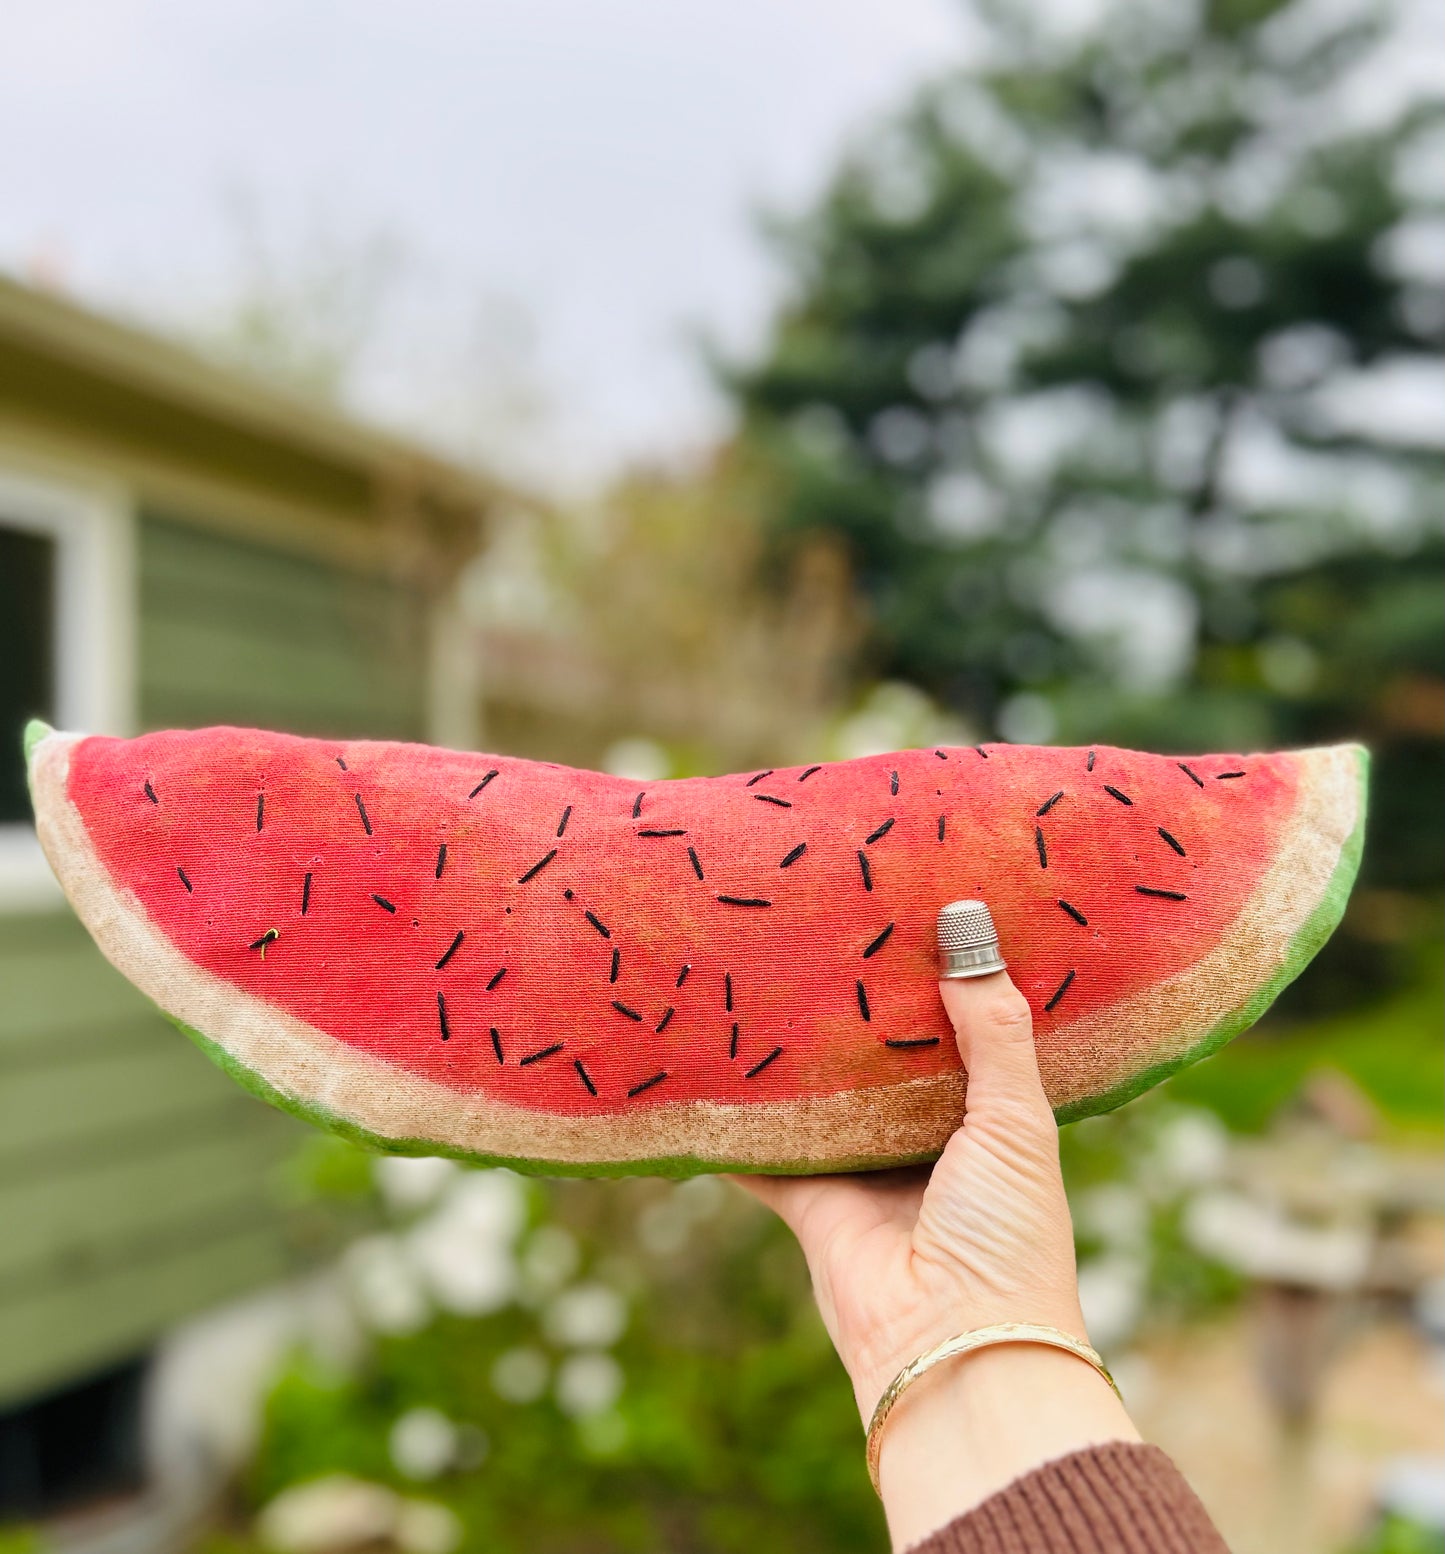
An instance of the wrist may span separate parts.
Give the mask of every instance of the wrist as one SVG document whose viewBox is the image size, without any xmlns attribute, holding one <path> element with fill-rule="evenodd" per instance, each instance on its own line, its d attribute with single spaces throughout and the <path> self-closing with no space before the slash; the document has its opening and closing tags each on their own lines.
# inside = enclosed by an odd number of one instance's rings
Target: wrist
<svg viewBox="0 0 1445 1554">
<path fill-rule="evenodd" d="M 906 1548 L 1044 1463 L 1105 1441 L 1138 1441 L 1138 1433 L 1108 1382 L 1090 1364 L 1067 1352 L 1032 1344 L 1007 1344 L 985 1349 L 944 1362 L 917 1380 L 900 1398 L 883 1431 L 879 1464 L 881 1492 L 895 1548 Z"/>
</svg>

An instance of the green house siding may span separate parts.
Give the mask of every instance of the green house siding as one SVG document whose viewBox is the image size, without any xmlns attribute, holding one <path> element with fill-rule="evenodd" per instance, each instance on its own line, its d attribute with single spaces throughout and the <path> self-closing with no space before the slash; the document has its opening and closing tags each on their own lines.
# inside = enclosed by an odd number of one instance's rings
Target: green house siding
<svg viewBox="0 0 1445 1554">
<path fill-rule="evenodd" d="M 0 918 L 0 1402 L 42 1390 L 140 1348 L 174 1320 L 280 1275 L 296 1263 L 275 1194 L 276 1167 L 300 1138 L 301 1127 L 246 1096 L 171 1028 L 104 962 L 72 916 L 60 912 Z M 394 584 L 152 514 L 139 521 L 139 721 L 145 727 L 227 722 L 264 724 L 309 733 L 421 738 L 425 713 L 426 617 L 420 597 Z"/>
<path fill-rule="evenodd" d="M 140 525 L 140 722 L 145 728 L 225 723 L 282 727 L 294 732 L 419 739 L 424 737 L 426 644 L 424 612 L 418 599 L 395 584 L 182 524 L 161 514 L 145 514 Z"/>
</svg>

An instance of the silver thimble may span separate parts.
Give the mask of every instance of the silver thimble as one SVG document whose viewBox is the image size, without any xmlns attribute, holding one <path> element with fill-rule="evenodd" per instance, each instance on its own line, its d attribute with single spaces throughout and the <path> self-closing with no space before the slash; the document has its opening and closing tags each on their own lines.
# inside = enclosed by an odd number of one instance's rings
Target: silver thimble
<svg viewBox="0 0 1445 1554">
<path fill-rule="evenodd" d="M 940 979 L 962 979 L 982 976 L 1004 970 L 1006 963 L 1000 953 L 998 938 L 991 914 L 986 904 L 975 899 L 948 903 L 938 912 L 937 937 L 940 962 Z"/>
</svg>

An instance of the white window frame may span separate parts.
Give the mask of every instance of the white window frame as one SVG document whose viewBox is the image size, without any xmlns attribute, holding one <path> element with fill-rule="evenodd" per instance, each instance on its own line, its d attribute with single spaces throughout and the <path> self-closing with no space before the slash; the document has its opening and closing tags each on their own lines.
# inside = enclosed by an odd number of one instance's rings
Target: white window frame
<svg viewBox="0 0 1445 1554">
<path fill-rule="evenodd" d="M 133 731 L 135 712 L 135 644 L 138 607 L 135 554 L 135 522 L 130 502 L 122 490 L 23 471 L 5 463 L 0 454 L 0 526 L 42 536 L 56 541 L 56 594 L 54 659 L 56 682 L 55 715 L 58 728 L 91 733 L 127 734 Z M 31 824 L 0 824 L 0 913 L 59 907 L 64 900 L 42 853 Z"/>
</svg>

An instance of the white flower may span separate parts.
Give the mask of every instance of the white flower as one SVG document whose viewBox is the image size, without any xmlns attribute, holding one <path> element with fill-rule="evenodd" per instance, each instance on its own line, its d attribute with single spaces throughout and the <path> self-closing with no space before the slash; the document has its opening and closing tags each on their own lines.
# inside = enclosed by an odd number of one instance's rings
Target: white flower
<svg viewBox="0 0 1445 1554">
<path fill-rule="evenodd" d="M 419 1500 L 402 1500 L 398 1506 L 394 1534 L 396 1543 L 405 1554 L 450 1554 L 461 1545 L 464 1530 L 457 1516 L 448 1508 L 437 1503 Z"/>
<path fill-rule="evenodd" d="M 1098 1347 L 1108 1349 L 1124 1341 L 1133 1330 L 1141 1311 L 1145 1280 L 1143 1263 L 1137 1258 L 1121 1254 L 1096 1258 L 1082 1265 L 1078 1274 L 1079 1298 L 1086 1328 Z"/>
<path fill-rule="evenodd" d="M 540 1294 L 551 1294 L 563 1286 L 576 1272 L 580 1262 L 580 1253 L 576 1240 L 565 1228 L 555 1225 L 543 1225 L 533 1232 L 527 1242 L 521 1259 L 522 1273 L 529 1288 Z"/>
<path fill-rule="evenodd" d="M 481 1315 L 503 1308 L 516 1293 L 517 1271 L 511 1249 L 526 1217 L 526 1187 L 519 1179 L 507 1171 L 461 1172 L 435 1210 L 408 1232 L 407 1246 L 440 1305 L 459 1315 Z"/>
<path fill-rule="evenodd" d="M 516 1286 L 516 1266 L 508 1248 L 468 1236 L 443 1217 L 435 1215 L 414 1229 L 409 1238 L 409 1248 L 436 1301 L 445 1309 L 458 1315 L 477 1316 L 500 1310 L 512 1299 Z"/>
<path fill-rule="evenodd" d="M 690 1217 L 695 1221 L 702 1221 L 714 1217 L 722 1208 L 728 1197 L 728 1191 L 717 1177 L 712 1175 L 701 1175 L 682 1182 L 673 1191 L 673 1198 L 683 1206 Z"/>
<path fill-rule="evenodd" d="M 1227 1161 L 1230 1141 L 1228 1131 L 1214 1115 L 1201 1109 L 1180 1110 L 1162 1123 L 1155 1136 L 1149 1164 L 1166 1185 L 1177 1189 L 1196 1188 L 1217 1181 Z"/>
<path fill-rule="evenodd" d="M 518 1346 L 503 1352 L 492 1365 L 491 1378 L 493 1388 L 504 1400 L 517 1404 L 526 1404 L 536 1401 L 546 1389 L 549 1373 L 549 1363 L 544 1353 L 532 1347 Z"/>
<path fill-rule="evenodd" d="M 290 1487 L 274 1498 L 259 1514 L 255 1529 L 264 1546 L 281 1554 L 326 1554 L 389 1541 L 395 1528 L 398 1498 L 390 1489 L 339 1473 Z"/>
<path fill-rule="evenodd" d="M 395 1211 L 406 1211 L 424 1208 L 435 1200 L 461 1169 L 455 1161 L 438 1157 L 381 1156 L 373 1163 L 373 1173 L 379 1189 L 388 1207 Z"/>
<path fill-rule="evenodd" d="M 647 1205 L 639 1215 L 636 1226 L 638 1238 L 645 1250 L 655 1256 L 664 1257 L 674 1255 L 685 1248 L 691 1232 L 692 1222 L 685 1205 L 675 1194 L 670 1194 Z"/>
<path fill-rule="evenodd" d="M 544 1313 L 544 1328 L 552 1341 L 574 1347 L 601 1347 L 614 1343 L 626 1326 L 626 1306 L 621 1296 L 608 1286 L 592 1282 L 578 1285 L 554 1298 Z"/>
<path fill-rule="evenodd" d="M 475 1235 L 509 1245 L 513 1244 L 525 1225 L 529 1191 L 523 1180 L 511 1172 L 499 1169 L 495 1170 L 461 1172 L 450 1188 L 440 1210 L 453 1224 Z"/>
<path fill-rule="evenodd" d="M 1100 1239 L 1112 1250 L 1140 1250 L 1148 1240 L 1149 1214 L 1144 1196 L 1137 1188 L 1121 1183 L 1110 1183 L 1093 1187 L 1078 1195 L 1074 1205 L 1076 1221 L 1083 1231 Z"/>
<path fill-rule="evenodd" d="M 622 1391 L 623 1377 L 622 1369 L 610 1354 L 593 1352 L 570 1355 L 562 1364 L 558 1372 L 555 1391 L 559 1407 L 567 1414 L 577 1417 L 603 1413 L 612 1407 Z"/>
<path fill-rule="evenodd" d="M 413 1333 L 425 1325 L 431 1314 L 431 1308 L 417 1271 L 398 1239 L 388 1235 L 375 1235 L 361 1239 L 346 1251 L 343 1266 L 363 1319 L 373 1330 L 394 1334 Z"/>
<path fill-rule="evenodd" d="M 457 1456 L 459 1434 L 457 1426 L 444 1414 L 435 1408 L 419 1407 L 407 1411 L 396 1419 L 389 1434 L 389 1452 L 396 1469 L 406 1477 L 418 1480 L 435 1479 L 453 1465 Z"/>
<path fill-rule="evenodd" d="M 1370 1254 L 1370 1236 L 1364 1228 L 1351 1225 L 1316 1226 L 1289 1219 L 1277 1206 L 1262 1204 L 1240 1193 L 1221 1190 L 1200 1195 L 1188 1204 L 1184 1218 L 1184 1231 L 1195 1248 L 1256 1280 L 1274 1280 L 1321 1289 L 1346 1290 L 1358 1284 L 1365 1274 Z"/>
</svg>

